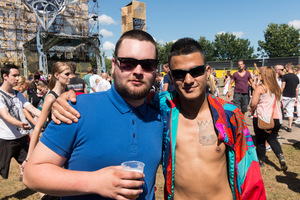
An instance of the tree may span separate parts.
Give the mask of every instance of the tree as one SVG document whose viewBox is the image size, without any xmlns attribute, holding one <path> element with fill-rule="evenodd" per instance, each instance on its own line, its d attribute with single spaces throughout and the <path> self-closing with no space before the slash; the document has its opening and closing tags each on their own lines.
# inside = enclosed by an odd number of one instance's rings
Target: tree
<svg viewBox="0 0 300 200">
<path fill-rule="evenodd" d="M 215 60 L 216 54 L 214 46 L 211 42 L 204 37 L 202 36 L 201 35 L 198 41 L 204 51 L 205 56 L 206 60 L 207 61 L 211 61 Z"/>
<path fill-rule="evenodd" d="M 295 56 L 299 56 L 300 54 L 300 39 L 299 41 L 300 36 L 299 29 L 295 29 L 293 26 L 291 27 L 286 24 L 278 24 L 270 23 L 264 33 L 265 42 L 260 40 L 258 42 L 259 48 L 258 46 L 258 51 L 263 51 L 270 57 L 280 57 Z"/>
<path fill-rule="evenodd" d="M 215 40 L 214 40 L 213 44 L 215 48 L 216 56 L 216 60 L 236 60 L 243 59 L 241 60 L 247 59 L 251 59 L 256 58 L 256 55 L 252 54 L 254 53 L 254 47 L 250 46 L 250 42 L 248 39 L 244 39 L 238 38 L 234 35 L 230 33 L 223 33 L 215 36 Z"/>
<path fill-rule="evenodd" d="M 160 64 L 162 64 L 168 62 L 168 57 L 171 47 L 173 44 L 172 40 L 171 42 L 168 42 L 163 45 L 164 44 L 157 43 L 158 51 L 158 59 Z"/>
</svg>

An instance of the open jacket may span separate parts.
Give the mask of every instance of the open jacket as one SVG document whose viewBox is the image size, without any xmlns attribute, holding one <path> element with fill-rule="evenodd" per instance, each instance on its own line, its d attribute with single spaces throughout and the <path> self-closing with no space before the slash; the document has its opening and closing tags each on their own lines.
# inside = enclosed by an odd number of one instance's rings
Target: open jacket
<svg viewBox="0 0 300 200">
<path fill-rule="evenodd" d="M 223 142 L 226 146 L 228 154 L 228 171 L 229 181 L 233 196 L 233 198 L 238 200 L 243 199 L 266 199 L 265 192 L 257 156 L 253 141 L 242 113 L 236 106 L 222 99 L 207 93 L 207 96 L 211 111 L 217 135 L 219 141 Z M 174 194 L 175 155 L 179 108 L 179 99 L 176 92 L 171 93 L 165 92 L 164 93 L 154 94 L 150 94 L 147 100 L 149 104 L 155 107 L 162 114 L 164 121 L 163 161 L 163 172 L 165 179 L 165 199 L 173 200 Z"/>
</svg>

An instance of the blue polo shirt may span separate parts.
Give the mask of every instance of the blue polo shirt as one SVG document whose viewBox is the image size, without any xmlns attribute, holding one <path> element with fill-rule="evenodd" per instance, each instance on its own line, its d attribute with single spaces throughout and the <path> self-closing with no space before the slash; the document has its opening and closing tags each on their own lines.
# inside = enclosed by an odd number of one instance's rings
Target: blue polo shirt
<svg viewBox="0 0 300 200">
<path fill-rule="evenodd" d="M 95 171 L 105 167 L 120 165 L 122 162 L 132 160 L 142 161 L 145 165 L 144 171 L 145 177 L 145 184 L 142 186 L 143 192 L 138 199 L 154 199 L 154 192 L 156 172 L 161 161 L 162 153 L 163 123 L 160 115 L 155 111 L 144 103 L 141 107 L 134 108 L 127 103 L 116 91 L 113 86 L 109 91 L 81 95 L 77 96 L 77 103 L 73 106 L 81 115 L 79 121 L 70 125 L 64 124 L 58 125 L 51 122 L 43 134 L 41 142 L 53 151 L 66 158 L 65 168 L 72 170 L 87 171 Z M 63 199 L 107 199 L 96 195 L 85 195 L 74 197 L 63 197 Z"/>
</svg>

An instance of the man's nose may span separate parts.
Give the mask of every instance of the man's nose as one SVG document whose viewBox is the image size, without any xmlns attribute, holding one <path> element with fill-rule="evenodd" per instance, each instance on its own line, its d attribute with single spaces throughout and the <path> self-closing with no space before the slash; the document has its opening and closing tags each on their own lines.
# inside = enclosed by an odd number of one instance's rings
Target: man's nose
<svg viewBox="0 0 300 200">
<path fill-rule="evenodd" d="M 137 74 L 139 74 L 143 73 L 143 69 L 141 65 L 139 64 L 138 63 L 133 72 Z"/>
<path fill-rule="evenodd" d="M 194 78 L 188 73 L 187 73 L 184 80 L 184 83 L 189 84 L 193 82 L 194 80 Z"/>
</svg>

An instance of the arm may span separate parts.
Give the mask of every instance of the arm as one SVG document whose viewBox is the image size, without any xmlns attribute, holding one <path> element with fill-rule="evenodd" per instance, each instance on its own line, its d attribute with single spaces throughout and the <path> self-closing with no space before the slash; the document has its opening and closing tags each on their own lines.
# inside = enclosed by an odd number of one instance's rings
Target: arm
<svg viewBox="0 0 300 200">
<path fill-rule="evenodd" d="M 230 98 L 231 94 L 231 88 L 234 81 L 234 79 L 232 77 L 229 85 L 228 88 L 228 95 Z"/>
<path fill-rule="evenodd" d="M 29 127 L 28 122 L 23 122 L 18 120 L 10 115 L 10 114 L 6 108 L 7 107 L 3 107 L 1 108 L 0 109 L 0 116 L 7 122 L 13 125 L 23 128 L 25 130 L 30 129 L 30 125 Z"/>
<path fill-rule="evenodd" d="M 281 88 L 282 93 L 285 88 L 286 82 L 283 81 L 281 87 Z"/>
<path fill-rule="evenodd" d="M 36 125 L 36 122 L 31 115 L 26 109 L 23 109 L 24 116 L 25 116 L 28 121 L 29 121 L 34 125 Z"/>
<path fill-rule="evenodd" d="M 260 95 L 263 93 L 263 89 L 262 86 L 258 86 L 255 90 L 252 96 L 252 98 L 250 104 L 251 112 L 253 113 L 255 110 L 259 100 Z"/>
<path fill-rule="evenodd" d="M 252 78 L 250 78 L 249 81 L 250 84 L 253 89 L 255 90 L 256 87 L 254 83 Z"/>
<path fill-rule="evenodd" d="M 168 86 L 169 84 L 168 83 L 164 83 L 163 92 L 164 92 L 168 90 Z"/>
<path fill-rule="evenodd" d="M 296 100 L 297 102 L 299 91 L 299 84 L 297 84 L 296 91 Z M 299 111 L 298 110 L 298 112 L 299 112 Z"/>
<path fill-rule="evenodd" d="M 260 69 L 258 68 L 256 63 L 254 63 L 254 67 L 255 67 L 257 72 L 260 74 Z"/>
<path fill-rule="evenodd" d="M 51 150 L 46 146 L 40 142 L 36 147 L 25 169 L 23 180 L 24 184 L 30 188 L 50 195 L 59 196 L 65 196 L 89 194 L 98 194 L 104 197 L 115 199 L 129 199 L 124 197 L 124 195 L 136 195 L 142 193 L 142 189 L 129 189 L 132 188 L 138 188 L 142 186 L 144 182 L 140 179 L 144 178 L 144 174 L 138 172 L 128 171 L 122 171 L 120 166 L 114 166 L 103 168 L 97 171 L 90 172 L 70 170 L 60 167 L 66 162 L 66 158 L 62 157 Z"/>
<path fill-rule="evenodd" d="M 45 97 L 44 103 L 42 109 L 41 115 L 40 116 L 35 127 L 34 128 L 32 135 L 31 133 L 31 138 L 28 152 L 27 156 L 27 160 L 29 158 L 39 139 L 40 134 L 45 123 L 50 112 L 52 104 L 53 104 L 55 100 L 54 96 L 50 95 L 49 95 Z"/>
<path fill-rule="evenodd" d="M 31 113 L 36 116 L 40 116 L 41 112 L 41 111 L 36 108 L 30 103 L 26 105 L 25 108 L 27 110 Z"/>
</svg>

